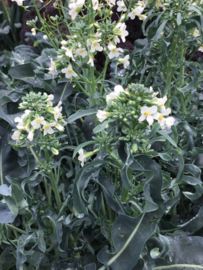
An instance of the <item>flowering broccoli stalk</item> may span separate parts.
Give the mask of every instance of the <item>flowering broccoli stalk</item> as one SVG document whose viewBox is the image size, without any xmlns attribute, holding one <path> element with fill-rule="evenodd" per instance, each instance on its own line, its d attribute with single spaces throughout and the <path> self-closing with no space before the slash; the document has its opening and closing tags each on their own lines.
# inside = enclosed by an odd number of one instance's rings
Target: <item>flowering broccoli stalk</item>
<svg viewBox="0 0 203 270">
<path fill-rule="evenodd" d="M 16 126 L 17 130 L 15 130 L 11 138 L 17 142 L 17 143 L 21 142 L 20 144 L 21 146 L 25 145 L 29 142 L 35 141 L 35 144 L 41 144 L 44 136 L 45 137 L 47 146 L 48 145 L 50 146 L 46 149 L 50 149 L 54 155 L 59 154 L 58 150 L 56 150 L 60 145 L 58 141 L 53 139 L 53 134 L 59 132 L 63 132 L 66 122 L 61 112 L 62 111 L 61 102 L 59 102 L 57 106 L 53 107 L 52 101 L 55 97 L 52 95 L 48 95 L 45 93 L 42 95 L 41 93 L 35 94 L 33 91 L 24 97 L 22 102 L 19 107 L 21 109 L 25 109 L 24 113 L 19 117 L 17 117 L 13 120 L 18 124 Z"/>
</svg>

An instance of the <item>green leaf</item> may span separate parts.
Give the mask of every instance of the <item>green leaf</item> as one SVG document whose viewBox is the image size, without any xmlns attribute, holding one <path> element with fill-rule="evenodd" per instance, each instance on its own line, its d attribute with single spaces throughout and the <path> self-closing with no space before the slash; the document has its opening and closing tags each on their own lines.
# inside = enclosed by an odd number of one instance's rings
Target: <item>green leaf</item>
<svg viewBox="0 0 203 270">
<path fill-rule="evenodd" d="M 7 223 L 11 223 L 13 222 L 15 218 L 13 214 L 9 209 L 8 206 L 0 201 L 0 223 L 3 224 Z"/>
<path fill-rule="evenodd" d="M 166 153 L 158 153 L 158 154 L 161 158 L 162 159 L 165 161 L 169 161 L 173 158 L 171 156 Z"/>
<path fill-rule="evenodd" d="M 122 215 L 118 216 L 113 225 L 112 230 L 112 239 L 116 252 L 113 254 L 108 251 L 108 247 L 106 245 L 98 254 L 98 260 L 102 263 L 106 266 L 98 269 L 101 270 L 106 269 L 106 267 L 111 267 L 112 270 L 126 270 L 133 269 L 137 262 L 139 258 L 144 244 L 147 240 L 153 233 L 155 229 L 156 225 L 150 222 L 152 217 L 148 214 L 144 214 L 134 219 L 130 217 Z"/>
<path fill-rule="evenodd" d="M 160 130 L 156 133 L 158 133 L 167 139 L 173 146 L 177 148 L 177 145 L 171 137 L 163 131 L 161 130 Z"/>
<path fill-rule="evenodd" d="M 177 24 L 180 25 L 181 25 L 181 15 L 180 11 L 177 15 Z"/>
<path fill-rule="evenodd" d="M 147 139 L 145 140 L 150 139 L 158 132 L 159 128 L 160 130 L 160 125 L 158 122 L 154 124 L 151 131 L 149 135 L 145 136 L 144 139 Z"/>
<path fill-rule="evenodd" d="M 77 112 L 70 116 L 69 117 L 67 121 L 69 123 L 71 123 L 80 118 L 85 116 L 90 115 L 97 113 L 98 110 L 96 109 L 90 109 L 86 110 L 78 110 Z"/>
<path fill-rule="evenodd" d="M 104 122 L 98 125 L 93 129 L 93 133 L 95 134 L 104 130 L 107 126 L 109 122 L 107 121 Z"/>
<path fill-rule="evenodd" d="M 169 20 L 164 20 L 166 21 L 163 21 L 161 25 L 159 27 L 154 38 L 154 42 L 157 42 L 161 34 L 161 33 L 163 30 L 165 26 L 168 21 Z"/>
<path fill-rule="evenodd" d="M 132 186 L 133 186 L 130 180 L 129 179 L 128 174 L 128 170 L 129 166 L 133 163 L 133 158 L 131 154 L 130 149 L 128 149 L 128 155 L 125 163 L 123 168 L 121 170 L 121 177 L 123 184 L 128 191 Z"/>
</svg>

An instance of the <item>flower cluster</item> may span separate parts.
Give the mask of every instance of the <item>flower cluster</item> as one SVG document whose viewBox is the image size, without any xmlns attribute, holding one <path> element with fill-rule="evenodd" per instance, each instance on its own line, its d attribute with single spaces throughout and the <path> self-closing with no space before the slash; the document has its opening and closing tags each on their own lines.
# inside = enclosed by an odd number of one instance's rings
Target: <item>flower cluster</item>
<svg viewBox="0 0 203 270">
<path fill-rule="evenodd" d="M 140 20 L 144 20 L 148 17 L 145 15 L 141 15 L 146 7 L 147 5 L 147 1 L 138 1 L 132 10 L 128 15 L 128 17 L 132 20 L 134 20 L 136 16 L 138 16 Z"/>
<path fill-rule="evenodd" d="M 107 107 L 107 111 L 98 110 L 97 115 L 100 122 L 102 122 L 108 118 L 113 116 L 115 120 L 117 114 L 120 119 L 121 115 L 125 116 L 126 122 L 131 121 L 132 117 L 136 119 L 140 122 L 147 121 L 150 127 L 153 123 L 156 119 L 160 124 L 161 128 L 164 129 L 165 127 L 170 128 L 174 124 L 175 120 L 173 117 L 165 117 L 171 113 L 171 109 L 169 108 L 166 109 L 165 104 L 167 100 L 167 97 L 159 98 L 156 97 L 157 93 L 153 91 L 151 86 L 149 90 L 143 86 L 138 84 L 136 85 L 131 84 L 125 91 L 121 85 L 114 86 L 114 91 L 106 96 Z M 127 111 L 121 110 L 119 113 L 119 110 L 114 110 L 122 107 L 128 110 Z M 149 104 L 155 104 L 152 106 L 148 107 Z M 130 118 L 126 118 L 129 114 Z M 142 115 L 139 117 L 140 113 Z"/>
<path fill-rule="evenodd" d="M 193 37 L 197 38 L 197 42 L 200 44 L 201 44 L 201 40 L 198 39 L 202 37 L 201 36 L 199 31 L 200 30 L 196 28 L 194 31 L 193 36 Z M 203 52 L 203 46 L 201 46 L 198 48 L 198 52 L 199 51 Z"/>
<path fill-rule="evenodd" d="M 126 90 L 120 85 L 115 86 L 114 91 L 107 95 L 106 98 L 107 105 L 105 110 L 98 110 L 97 117 L 100 122 L 108 121 L 108 125 L 118 120 L 122 125 L 122 132 L 123 136 L 118 139 L 133 142 L 137 141 L 149 134 L 153 125 L 157 121 L 162 129 L 169 128 L 175 123 L 175 117 L 168 117 L 171 112 L 171 109 L 165 107 L 167 97 L 159 98 L 156 97 L 157 93 L 153 91 L 152 87 L 149 89 L 139 84 L 130 84 Z"/>
<path fill-rule="evenodd" d="M 16 117 L 13 121 L 17 123 L 16 129 L 17 128 L 14 132 L 11 138 L 17 141 L 24 140 L 26 143 L 26 140 L 33 141 L 33 139 L 44 136 L 51 135 L 57 131 L 63 132 L 64 128 L 64 125 L 66 125 L 66 121 L 64 121 L 61 111 L 62 111 L 61 102 L 59 102 L 54 108 L 52 102 L 54 98 L 52 94 L 50 95 L 38 93 L 31 92 L 22 98 L 23 102 L 19 104 L 19 108 L 25 110 L 21 117 Z"/>
</svg>

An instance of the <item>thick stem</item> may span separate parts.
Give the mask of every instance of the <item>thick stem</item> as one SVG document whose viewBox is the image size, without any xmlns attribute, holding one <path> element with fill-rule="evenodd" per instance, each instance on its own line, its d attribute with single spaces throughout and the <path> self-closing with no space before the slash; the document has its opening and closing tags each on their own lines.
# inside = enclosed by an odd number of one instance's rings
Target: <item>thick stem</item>
<svg viewBox="0 0 203 270">
<path fill-rule="evenodd" d="M 52 172 L 48 173 L 47 173 L 50 179 L 52 186 L 52 188 L 54 192 L 57 205 L 58 209 L 61 209 L 62 203 L 61 204 L 61 200 L 58 190 L 58 188 L 56 180 Z M 47 150 L 45 150 L 45 155 L 47 162 L 50 162 L 50 159 L 49 154 Z"/>
<path fill-rule="evenodd" d="M 61 199 L 59 194 L 57 184 L 55 180 L 55 178 L 53 174 L 54 173 L 48 173 L 48 175 L 50 179 L 52 186 L 55 196 L 55 197 L 57 204 L 58 209 L 61 209 L 62 203 L 61 204 Z"/>
<path fill-rule="evenodd" d="M 6 224 L 7 227 L 9 227 L 14 230 L 22 234 L 27 235 L 27 232 L 18 228 L 11 224 Z"/>
</svg>

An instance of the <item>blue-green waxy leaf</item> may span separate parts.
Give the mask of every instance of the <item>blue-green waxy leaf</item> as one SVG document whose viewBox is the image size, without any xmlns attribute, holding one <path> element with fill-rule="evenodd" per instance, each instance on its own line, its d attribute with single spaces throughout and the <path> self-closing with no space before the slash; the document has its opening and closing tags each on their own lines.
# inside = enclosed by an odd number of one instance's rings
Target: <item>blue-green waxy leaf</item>
<svg viewBox="0 0 203 270">
<path fill-rule="evenodd" d="M 180 11 L 177 15 L 177 24 L 180 25 L 181 23 L 181 15 Z"/>
<path fill-rule="evenodd" d="M 98 260 L 102 263 L 107 267 L 109 267 L 113 270 L 126 270 L 133 269 L 137 262 L 139 258 L 144 244 L 147 240 L 153 233 L 156 227 L 155 223 L 151 223 L 150 221 L 152 217 L 150 214 L 144 214 L 134 219 L 127 216 L 121 215 L 116 219 L 113 225 L 112 230 L 112 236 L 113 244 L 115 248 L 116 252 L 113 254 L 107 251 L 107 245 L 98 253 Z M 99 270 L 107 269 L 105 267 L 101 267 Z"/>
<path fill-rule="evenodd" d="M 125 211 L 125 209 L 122 204 L 118 204 L 114 198 L 115 193 L 115 189 L 113 185 L 109 179 L 107 178 L 102 177 L 100 178 L 99 179 L 99 184 L 102 188 L 104 193 L 105 199 L 109 207 L 113 210 L 119 214 L 123 214 Z"/>
<path fill-rule="evenodd" d="M 161 130 L 160 130 L 156 133 L 158 133 L 166 138 L 173 146 L 177 148 L 177 145 L 171 137 L 163 131 Z"/>
<path fill-rule="evenodd" d="M 108 121 L 106 121 L 98 125 L 93 129 L 93 133 L 95 134 L 102 131 L 107 127 L 108 123 Z"/>
<path fill-rule="evenodd" d="M 202 254 L 203 244 L 203 237 L 197 236 L 174 236 L 176 237 L 167 236 L 171 248 L 170 249 L 168 253 L 165 257 L 165 260 L 157 260 L 156 263 L 157 267 L 152 268 L 155 270 L 161 270 L 168 269 L 172 270 L 179 269 L 190 269 L 192 270 L 203 269 L 203 258 Z"/>
<path fill-rule="evenodd" d="M 90 163 L 86 163 L 78 172 L 76 176 L 73 191 L 73 205 L 78 214 L 87 214 L 87 203 L 84 195 L 84 191 L 89 182 L 90 179 L 93 173 L 98 172 L 99 172 L 100 168 L 104 163 L 105 165 L 105 161 L 93 161 Z"/>
<path fill-rule="evenodd" d="M 131 154 L 130 149 L 128 149 L 128 156 L 125 163 L 123 168 L 121 170 L 121 177 L 123 184 L 128 191 L 132 186 L 132 184 L 129 178 L 128 171 L 129 166 L 133 163 L 133 158 Z"/>
<path fill-rule="evenodd" d="M 94 114 L 97 112 L 97 109 L 88 109 L 86 110 L 78 110 L 77 112 L 70 116 L 69 117 L 67 121 L 69 123 L 71 123 L 80 118 L 86 116 Z"/>
<path fill-rule="evenodd" d="M 9 75 L 14 79 L 22 80 L 26 80 L 26 78 L 30 78 L 35 76 L 35 74 L 33 70 L 37 67 L 36 66 L 34 63 L 27 63 L 22 65 L 18 65 L 14 67 L 12 67 L 9 71 Z"/>
<path fill-rule="evenodd" d="M 162 159 L 165 161 L 170 161 L 172 158 L 169 154 L 165 153 L 158 153 L 158 154 L 161 158 Z"/>
<path fill-rule="evenodd" d="M 4 184 L 0 186 L 0 194 L 4 196 L 11 196 L 11 186 L 9 187 L 5 184 Z"/>
<path fill-rule="evenodd" d="M 96 264 L 95 263 L 91 263 L 87 265 L 83 268 L 86 270 L 96 270 Z"/>
<path fill-rule="evenodd" d="M 161 33 L 163 30 L 165 26 L 168 21 L 169 20 L 164 20 L 166 21 L 163 21 L 161 25 L 159 27 L 154 38 L 154 41 L 157 42 L 159 37 L 160 37 Z"/>
<path fill-rule="evenodd" d="M 15 218 L 13 214 L 9 209 L 8 206 L 0 201 L 0 223 L 3 224 L 7 223 L 11 223 L 13 222 Z"/>
<path fill-rule="evenodd" d="M 154 124 L 151 131 L 149 135 L 145 136 L 144 139 L 150 139 L 157 133 L 160 128 L 160 124 L 158 122 Z"/>
</svg>

